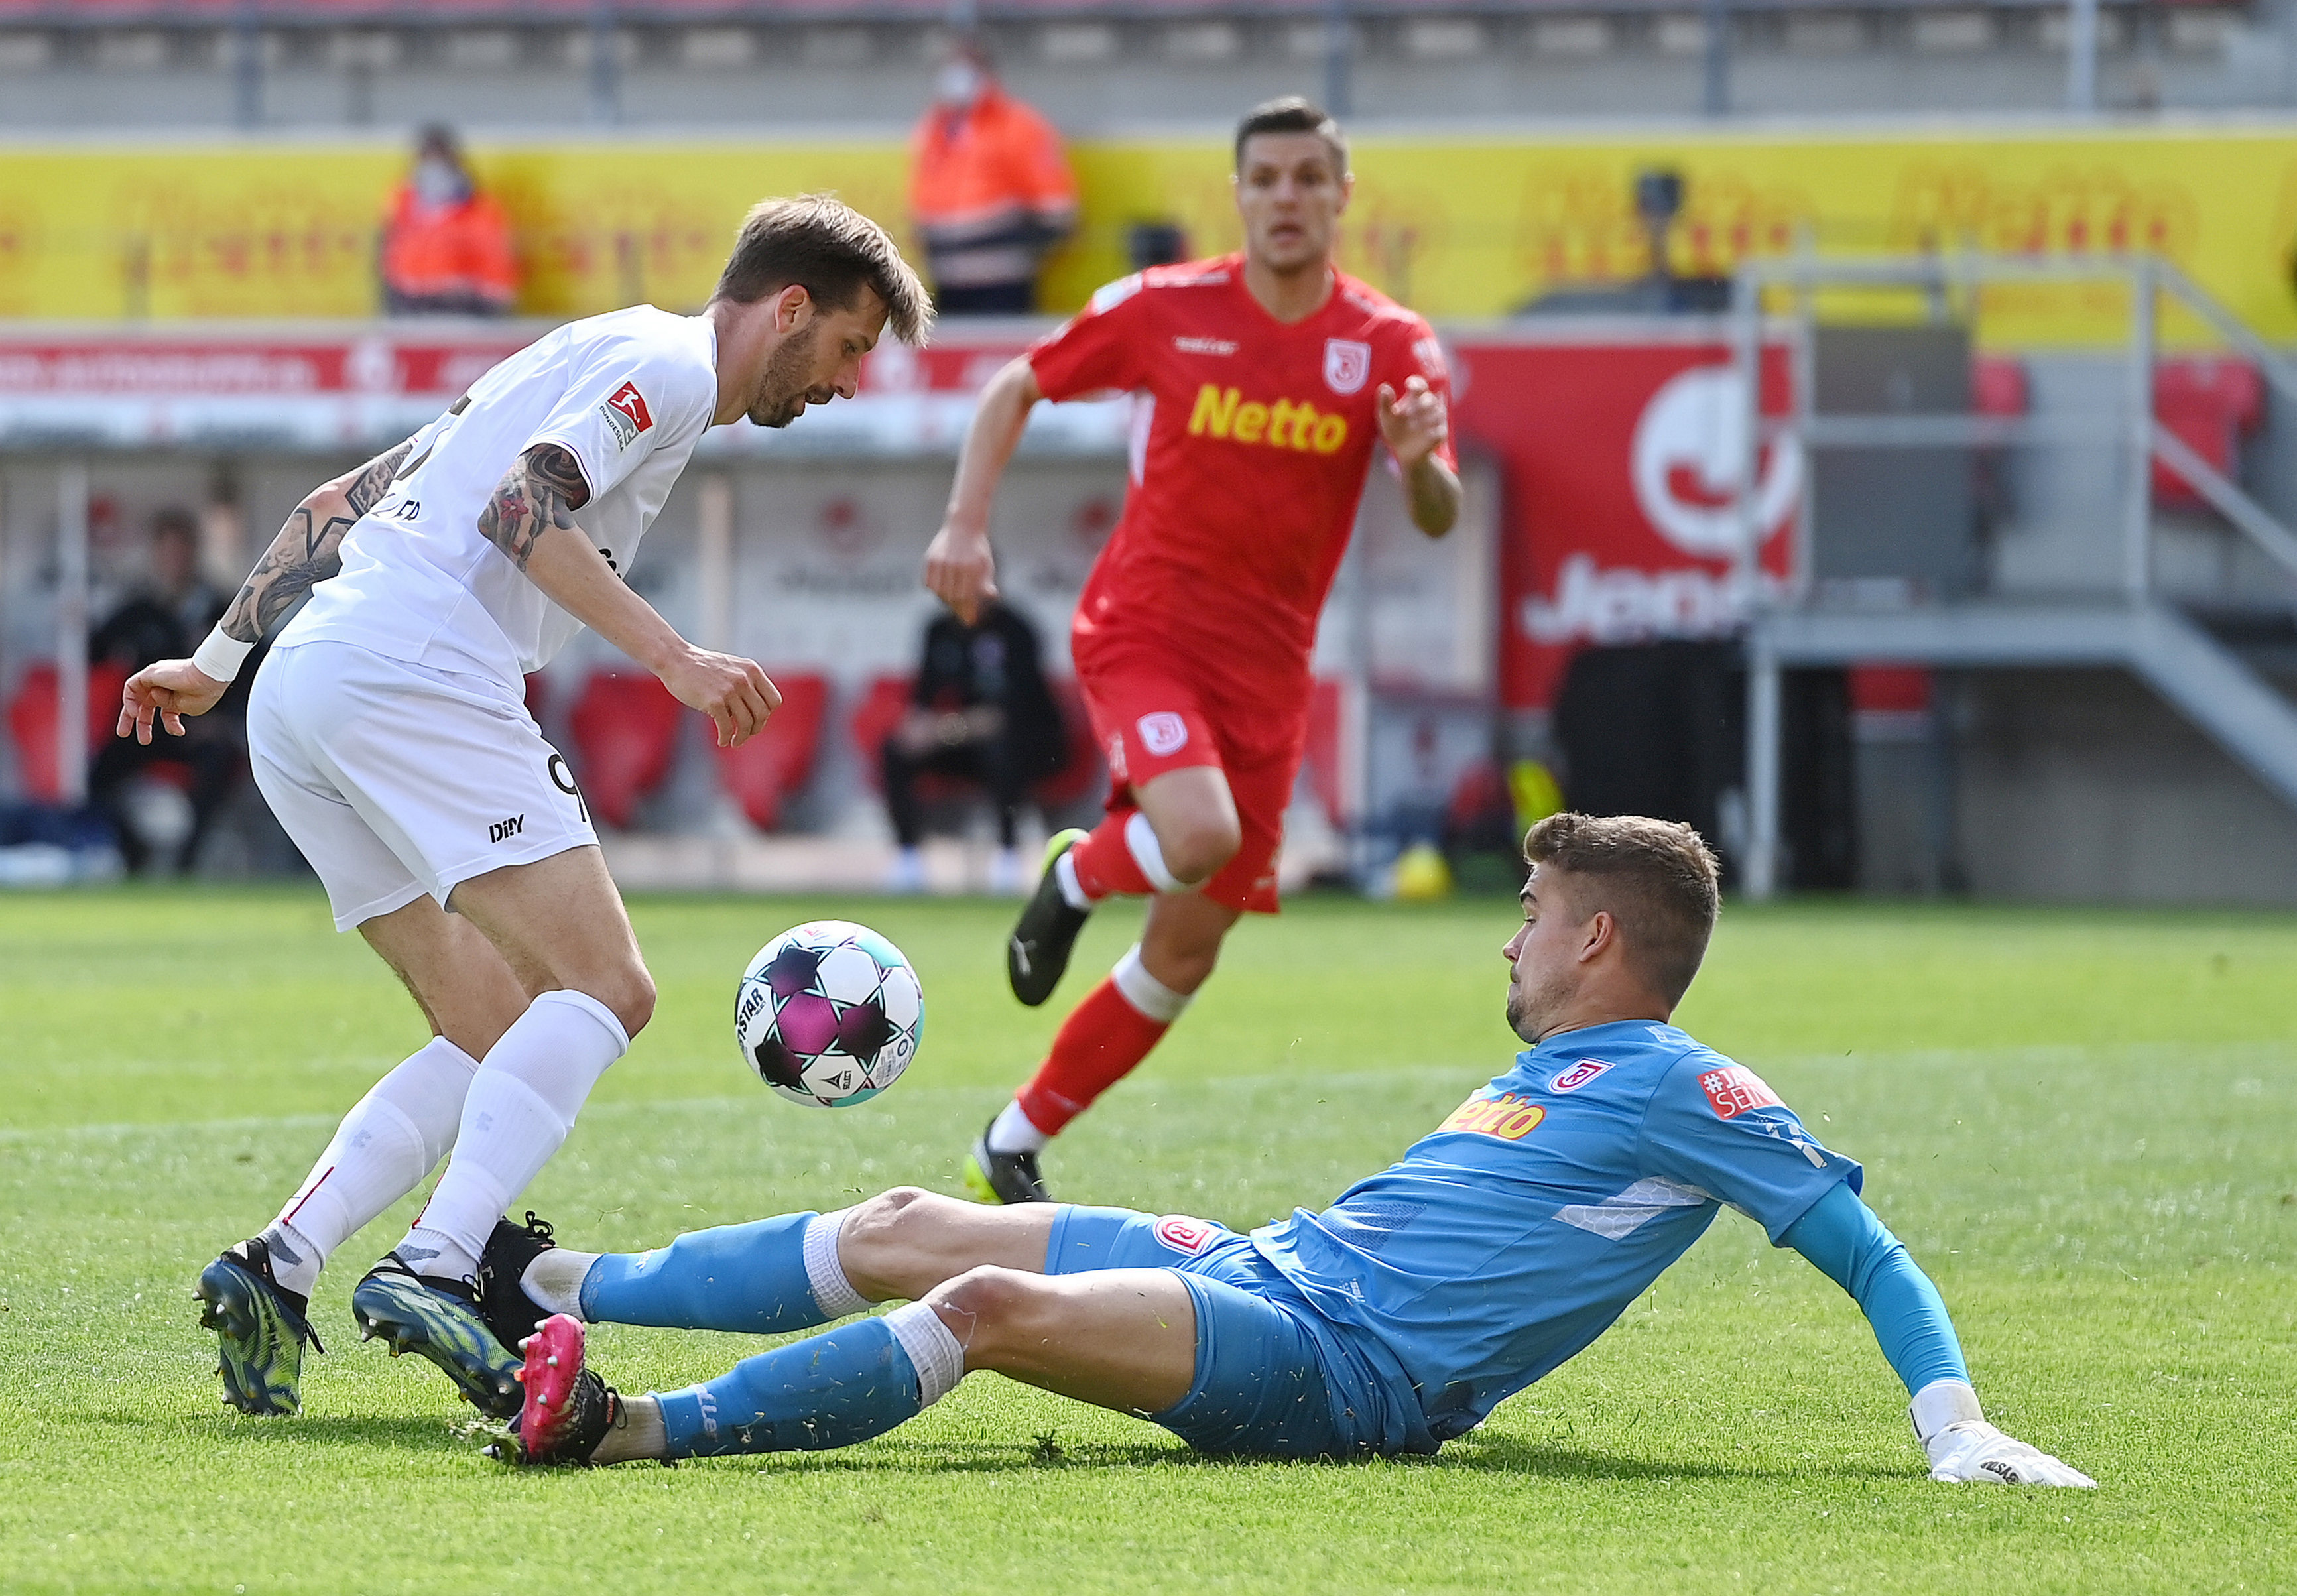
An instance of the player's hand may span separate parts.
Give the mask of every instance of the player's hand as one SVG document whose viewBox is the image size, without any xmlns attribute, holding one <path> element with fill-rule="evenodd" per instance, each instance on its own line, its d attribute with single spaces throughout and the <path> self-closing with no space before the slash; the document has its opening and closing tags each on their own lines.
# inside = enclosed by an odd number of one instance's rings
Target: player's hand
<svg viewBox="0 0 2297 1596">
<path fill-rule="evenodd" d="M 1966 1420 L 1948 1426 L 1924 1443 L 1931 1461 L 1931 1479 L 1943 1483 L 1982 1483 L 2095 1488 L 2096 1481 L 2066 1463 L 2007 1435 L 1984 1420 Z"/>
<path fill-rule="evenodd" d="M 1411 377 L 1400 399 L 1390 384 L 1382 383 L 1376 393 L 1376 411 L 1380 434 L 1401 467 L 1409 471 L 1442 445 L 1448 434 L 1448 420 L 1444 404 L 1422 376 Z"/>
<path fill-rule="evenodd" d="M 183 716 L 197 716 L 212 708 L 230 685 L 211 678 L 187 659 L 160 661 L 135 673 L 123 686 L 121 708 L 115 729 L 116 736 L 134 736 L 139 744 L 148 745 L 152 741 L 154 719 L 169 735 L 184 736 Z"/>
<path fill-rule="evenodd" d="M 945 522 L 927 547 L 925 566 L 925 585 L 968 626 L 974 624 L 984 605 L 1000 596 L 994 580 L 994 559 L 987 534 L 963 531 Z"/>
<path fill-rule="evenodd" d="M 690 647 L 661 673 L 661 679 L 679 701 L 712 719 L 720 747 L 737 747 L 763 728 L 783 697 L 756 662 L 740 657 Z"/>
</svg>

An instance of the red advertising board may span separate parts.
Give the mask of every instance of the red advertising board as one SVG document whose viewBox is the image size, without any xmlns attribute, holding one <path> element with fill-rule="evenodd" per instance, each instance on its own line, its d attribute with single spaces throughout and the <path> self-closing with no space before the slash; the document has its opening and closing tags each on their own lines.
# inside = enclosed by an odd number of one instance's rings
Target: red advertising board
<svg viewBox="0 0 2297 1596">
<path fill-rule="evenodd" d="M 1740 622 L 1747 606 L 1732 576 L 1738 524 L 1733 501 L 1748 428 L 1742 387 L 1732 380 L 1730 347 L 1716 331 L 1650 324 L 1602 331 L 1560 326 L 1456 339 L 1456 424 L 1462 439 L 1498 457 L 1503 472 L 1499 693 L 1507 708 L 1547 708 L 1572 654 L 1589 644 L 1725 634 Z M 1791 446 L 1758 450 L 1757 508 L 1765 536 L 1759 563 L 1766 580 L 1788 575 L 1794 540 L 1788 533 L 1803 486 L 1803 460 Z M 1764 349 L 1763 413 L 1787 411 L 1789 361 L 1782 344 Z"/>
</svg>

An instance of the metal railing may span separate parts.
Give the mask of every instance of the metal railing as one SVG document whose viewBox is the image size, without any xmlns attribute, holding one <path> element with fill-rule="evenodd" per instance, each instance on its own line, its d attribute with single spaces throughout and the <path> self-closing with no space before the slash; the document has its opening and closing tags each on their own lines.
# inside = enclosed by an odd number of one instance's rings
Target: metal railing
<svg viewBox="0 0 2297 1596">
<path fill-rule="evenodd" d="M 1732 312 L 1734 377 L 1750 420 L 1733 500 L 1738 528 L 1733 583 L 1750 617 L 1747 738 L 1748 848 L 1741 884 L 1750 898 L 1768 899 L 1780 884 L 1782 659 L 1764 624 L 1766 615 L 1818 610 L 1812 577 L 1812 494 L 1807 489 L 1795 510 L 1792 572 L 1782 592 L 1763 580 L 1757 484 L 1763 447 L 1898 448 L 2003 448 L 2041 444 L 2100 444 L 2118 450 L 2120 594 L 2133 636 L 2114 648 L 2117 663 L 2169 649 L 2136 635 L 2144 621 L 2161 632 L 2153 570 L 2154 466 L 2187 485 L 2250 544 L 2279 566 L 2297 575 L 2297 532 L 2161 422 L 2154 407 L 2163 298 L 2190 313 L 2289 399 L 2297 402 L 2297 367 L 2167 259 L 2146 254 L 2044 259 L 1961 253 L 1857 260 L 1824 259 L 1806 252 L 1782 259 L 1747 261 L 1735 274 Z M 2121 402 L 2109 416 L 1854 414 L 1817 412 L 1813 356 L 1820 292 L 1843 289 L 1922 292 L 1941 320 L 1958 304 L 1967 315 L 1987 283 L 2102 282 L 2126 284 L 2130 303 Z M 1774 419 L 1762 417 L 1761 345 L 1769 296 L 1782 292 L 1791 299 L 1790 412 Z M 1967 641 L 1940 644 L 1941 654 L 1970 658 L 1985 651 Z M 2046 645 L 2007 651 L 2029 664 L 2051 654 Z M 2087 662 L 2101 646 L 2087 633 L 2077 653 Z M 2250 765 L 2279 767 L 2278 753 Z"/>
</svg>

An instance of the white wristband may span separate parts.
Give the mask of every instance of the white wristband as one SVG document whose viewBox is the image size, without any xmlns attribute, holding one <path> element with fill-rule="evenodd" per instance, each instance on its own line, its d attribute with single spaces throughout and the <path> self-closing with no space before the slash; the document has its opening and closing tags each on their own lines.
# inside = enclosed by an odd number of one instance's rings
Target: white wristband
<svg viewBox="0 0 2297 1596">
<path fill-rule="evenodd" d="M 218 627 L 211 630 L 192 656 L 191 662 L 212 679 L 226 683 L 233 682 L 254 645 L 232 638 Z"/>
</svg>

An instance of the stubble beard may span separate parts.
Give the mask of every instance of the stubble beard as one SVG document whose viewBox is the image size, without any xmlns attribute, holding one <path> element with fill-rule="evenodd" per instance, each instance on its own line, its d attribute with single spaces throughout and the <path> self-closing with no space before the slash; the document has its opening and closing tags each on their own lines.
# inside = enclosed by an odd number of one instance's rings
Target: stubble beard
<svg viewBox="0 0 2297 1596">
<path fill-rule="evenodd" d="M 783 341 L 770 356 L 759 383 L 758 395 L 747 415 L 754 424 L 775 429 L 785 428 L 803 414 L 809 391 L 805 375 L 811 365 L 821 326 L 817 322 L 803 333 Z"/>
<path fill-rule="evenodd" d="M 1506 1000 L 1505 1016 L 1511 1031 L 1526 1044 L 1535 1046 L 1568 997 L 1560 982 L 1552 977 L 1528 986 L 1511 979 Z"/>
</svg>

